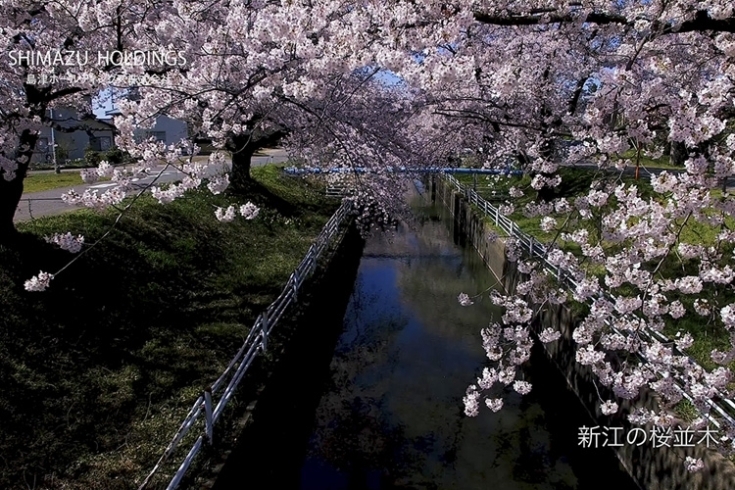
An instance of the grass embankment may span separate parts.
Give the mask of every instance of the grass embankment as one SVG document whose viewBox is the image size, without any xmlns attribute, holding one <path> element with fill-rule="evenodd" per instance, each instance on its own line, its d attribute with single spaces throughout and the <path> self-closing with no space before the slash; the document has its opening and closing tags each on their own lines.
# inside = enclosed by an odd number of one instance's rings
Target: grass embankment
<svg viewBox="0 0 735 490">
<path fill-rule="evenodd" d="M 525 232 L 544 242 L 550 242 L 556 235 L 555 231 L 547 232 L 541 229 L 541 216 L 527 217 L 524 213 L 524 209 L 527 204 L 538 202 L 537 192 L 530 186 L 532 177 L 527 175 L 521 176 L 494 176 L 477 176 L 477 192 L 483 197 L 496 205 L 501 204 L 507 199 L 514 205 L 514 212 L 508 215 Z M 553 198 L 564 197 L 571 201 L 576 197 L 588 193 L 593 182 L 605 178 L 612 178 L 628 185 L 636 184 L 640 195 L 645 198 L 651 196 L 653 192 L 649 182 L 641 179 L 637 181 L 631 176 L 607 175 L 588 169 L 563 168 L 559 169 L 558 173 L 562 178 L 562 182 L 549 197 Z M 581 227 L 588 229 L 594 238 L 596 232 L 593 222 L 578 218 L 569 221 L 567 230 L 575 230 Z M 578 247 L 575 248 L 573 243 L 562 241 L 558 238 L 557 243 L 562 249 L 574 252 L 580 252 Z M 508 193 L 511 186 L 523 190 L 525 196 L 518 198 L 508 198 Z M 473 177 L 469 175 L 461 175 L 457 178 L 462 184 L 473 187 Z M 563 222 L 564 215 L 552 213 L 548 216 L 556 218 L 560 226 Z M 495 195 L 503 196 L 499 200 Z"/>
<path fill-rule="evenodd" d="M 709 355 L 714 348 L 725 352 L 730 349 L 729 333 L 716 323 L 713 316 L 703 317 L 694 312 L 693 298 L 672 292 L 667 295 L 672 300 L 679 299 L 687 310 L 686 315 L 676 320 L 668 316 L 664 317 L 667 326 L 664 332 L 671 339 L 679 332 L 690 332 L 696 342 L 686 352 L 707 370 L 716 367 Z M 478 176 L 476 192 L 497 205 L 503 202 L 492 199 L 492 190 L 499 194 L 507 194 L 509 188 L 513 186 L 524 190 L 525 196 L 511 200 L 516 210 L 507 216 L 518 224 L 520 229 L 546 243 L 550 243 L 557 235 L 557 230 L 545 231 L 541 229 L 541 217 L 526 217 L 523 212 L 525 205 L 538 200 L 537 193 L 530 187 L 531 177 L 527 176 L 495 179 L 494 175 L 488 179 Z M 600 180 L 601 175 L 591 170 L 560 168 L 562 182 L 553 197 L 565 197 L 571 202 L 577 197 L 588 193 L 594 180 Z M 685 224 L 680 235 L 680 241 L 691 244 L 714 245 L 720 230 L 715 226 L 690 218 Z M 674 280 L 678 277 L 698 274 L 696 264 L 689 260 L 680 261 L 676 255 L 671 255 L 662 265 L 656 277 Z M 637 187 L 639 196 L 645 200 L 651 198 L 660 199 L 647 180 L 610 174 L 606 177 Z M 574 212 L 564 231 L 569 232 L 582 228 L 589 232 L 593 244 L 599 236 L 599 221 L 583 219 Z M 705 283 L 706 293 L 730 301 L 735 300 L 733 293 L 728 287 L 715 288 L 711 283 Z M 560 236 L 555 243 L 562 249 L 583 259 L 580 247 L 575 243 L 562 240 Z M 583 262 L 587 272 L 602 279 L 606 273 L 605 266 Z M 608 289 L 615 294 L 639 294 L 628 284 L 623 284 L 620 288 Z M 603 242 L 603 247 L 608 255 L 616 253 L 621 246 Z M 567 215 L 553 213 L 549 216 L 557 219 L 557 228 L 563 225 Z M 473 183 L 472 176 L 459 177 L 460 182 L 471 187 Z M 641 264 L 643 269 L 653 271 L 657 265 L 657 261 Z M 715 189 L 711 191 L 713 198 L 722 198 L 722 191 Z M 735 220 L 727 218 L 726 224 L 728 228 L 735 229 Z M 582 312 L 587 309 L 581 305 L 573 305 L 575 311 Z M 487 224 L 495 226 L 488 217 Z M 731 363 L 730 368 L 735 370 L 735 363 Z M 722 255 L 727 256 L 729 251 L 725 250 Z M 616 199 L 612 195 L 611 203 Z"/>
<path fill-rule="evenodd" d="M 280 169 L 270 166 L 252 169 L 257 181 L 247 199 L 196 191 L 165 207 L 148 198 L 138 203 L 107 238 L 54 280 L 46 292 L 24 292 L 22 282 L 41 270 L 54 272 L 73 256 L 44 242 L 42 236 L 55 232 L 82 233 L 90 244 L 105 232 L 115 217 L 83 211 L 22 224 L 23 244 L 15 250 L 0 248 L 0 298 L 2 313 L 0 336 L 0 382 L 4 392 L 0 406 L 0 453 L 4 459 L 0 471 L 0 488 L 97 489 L 132 489 L 152 467 L 204 386 L 215 380 L 242 343 L 258 313 L 276 298 L 282 286 L 338 204 L 324 199 L 321 189 L 280 175 Z M 227 224 L 214 219 L 214 206 L 250 200 L 262 206 L 261 214 L 253 221 L 239 219 Z"/>
</svg>

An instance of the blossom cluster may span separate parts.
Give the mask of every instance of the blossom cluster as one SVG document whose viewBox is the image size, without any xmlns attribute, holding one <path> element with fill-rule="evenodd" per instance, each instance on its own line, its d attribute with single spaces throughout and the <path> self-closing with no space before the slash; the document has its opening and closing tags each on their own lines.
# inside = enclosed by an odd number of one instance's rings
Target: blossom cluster
<svg viewBox="0 0 735 490">
<path fill-rule="evenodd" d="M 222 222 L 229 222 L 235 219 L 238 212 L 241 216 L 247 220 L 251 220 L 257 217 L 260 211 L 260 209 L 252 203 L 249 202 L 237 208 L 233 205 L 228 206 L 226 209 L 219 207 L 216 208 L 215 215 L 218 220 Z"/>
<path fill-rule="evenodd" d="M 30 291 L 42 291 L 46 290 L 49 286 L 51 281 L 55 275 L 40 271 L 39 274 L 24 282 L 25 290 Z"/>
<path fill-rule="evenodd" d="M 49 237 L 45 237 L 45 240 L 49 243 L 57 244 L 61 249 L 66 250 L 72 253 L 76 253 L 80 252 L 84 243 L 84 237 L 81 235 L 74 236 L 68 232 L 65 234 L 55 234 Z"/>
</svg>

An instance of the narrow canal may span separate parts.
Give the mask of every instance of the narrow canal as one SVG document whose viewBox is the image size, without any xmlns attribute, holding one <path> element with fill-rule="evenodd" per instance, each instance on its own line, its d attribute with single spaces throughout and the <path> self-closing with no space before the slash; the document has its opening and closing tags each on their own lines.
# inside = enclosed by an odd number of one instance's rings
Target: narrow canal
<svg viewBox="0 0 735 490">
<path fill-rule="evenodd" d="M 504 408 L 496 414 L 483 407 L 478 418 L 465 417 L 461 401 L 466 389 L 486 364 L 479 330 L 502 313 L 489 302 L 487 292 L 470 307 L 461 307 L 456 298 L 461 291 L 473 295 L 493 287 L 496 280 L 473 250 L 456 247 L 440 208 L 422 209 L 416 221 L 392 235 L 377 235 L 367 242 L 331 362 L 308 414 L 298 413 L 308 424 L 299 431 L 301 440 L 281 443 L 298 446 L 299 458 L 285 458 L 276 479 L 300 490 L 457 489 L 583 489 L 614 488 L 618 490 L 637 489 L 610 450 L 578 447 L 579 426 L 595 424 L 567 388 L 563 379 L 547 362 L 541 350 L 536 351 L 523 377 L 534 385 L 531 393 L 523 397 L 514 392 L 506 394 Z M 219 488 L 276 488 L 264 481 L 254 486 L 253 473 L 248 479 Z"/>
</svg>

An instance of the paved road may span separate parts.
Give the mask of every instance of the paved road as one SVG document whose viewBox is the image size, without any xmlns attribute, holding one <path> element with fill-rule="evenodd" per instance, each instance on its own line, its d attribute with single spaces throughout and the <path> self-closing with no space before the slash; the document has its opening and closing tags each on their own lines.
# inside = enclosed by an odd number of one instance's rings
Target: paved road
<svg viewBox="0 0 735 490">
<path fill-rule="evenodd" d="M 55 215 L 80 208 L 76 206 L 69 206 L 61 200 L 61 195 L 72 190 L 81 194 L 88 189 L 97 190 L 101 194 L 117 184 L 107 182 L 100 182 L 93 184 L 85 184 L 72 187 L 60 188 L 42 192 L 24 194 L 19 204 L 14 218 L 15 222 L 25 221 L 43 216 Z M 252 157 L 252 166 L 259 166 L 271 163 L 281 163 L 288 160 L 285 151 L 277 149 L 264 151 L 265 155 Z M 167 183 L 181 180 L 183 173 L 175 169 L 169 169 L 164 171 L 156 183 Z M 160 166 L 152 170 L 152 176 L 137 180 L 136 184 L 143 185 L 150 184 L 165 166 Z M 79 171 L 79 169 L 67 169 L 63 171 Z"/>
</svg>

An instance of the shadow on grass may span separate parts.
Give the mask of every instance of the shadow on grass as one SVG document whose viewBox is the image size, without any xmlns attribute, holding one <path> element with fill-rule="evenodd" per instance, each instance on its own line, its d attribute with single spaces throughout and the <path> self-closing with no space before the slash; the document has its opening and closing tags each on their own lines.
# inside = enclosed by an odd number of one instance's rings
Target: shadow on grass
<svg viewBox="0 0 735 490">
<path fill-rule="evenodd" d="M 242 183 L 236 191 L 229 191 L 229 195 L 248 197 L 253 196 L 250 200 L 259 207 L 264 207 L 275 210 L 279 213 L 285 216 L 291 217 L 299 213 L 299 209 L 295 204 L 275 194 L 267 187 L 255 180 L 251 179 Z"/>
<path fill-rule="evenodd" d="M 22 291 L 22 281 L 41 270 L 56 271 L 70 258 L 68 253 L 56 249 L 30 234 L 21 234 L 22 251 L 4 250 L 2 262 L 14 266 L 3 271 L 1 285 L 3 307 L 0 373 L 6 401 L 0 406 L 3 456 L 19 454 L 2 473 L 2 488 L 18 487 L 20 475 L 38 477 L 55 471 L 61 478 L 72 478 L 91 470 L 93 481 L 103 482 L 106 469 L 80 463 L 79 456 L 88 459 L 96 453 L 114 450 L 124 444 L 136 422 L 146 415 L 139 410 L 142 401 L 159 405 L 194 384 L 202 385 L 216 373 L 210 366 L 219 364 L 216 356 L 204 351 L 206 347 L 222 353 L 222 345 L 233 349 L 246 327 L 217 336 L 217 343 L 195 336 L 195 328 L 201 319 L 188 307 L 193 299 L 192 291 L 207 292 L 206 275 L 197 271 L 217 271 L 216 262 L 223 260 L 223 251 L 215 247 L 202 247 L 208 253 L 194 253 L 178 261 L 178 246 L 165 243 L 166 233 L 151 229 L 153 224 L 164 225 L 165 218 L 125 228 L 52 281 L 52 288 L 40 294 Z M 219 237 L 206 232 L 193 235 L 198 246 Z M 187 237 L 187 230 L 179 228 L 177 235 Z"/>
<path fill-rule="evenodd" d="M 43 219 L 24 225 L 14 247 L 0 247 L 0 381 L 5 391 L 0 403 L 0 488 L 128 489 L 154 464 L 203 387 L 215 380 L 242 342 L 256 316 L 273 300 L 333 209 L 325 205 L 323 215 L 303 205 L 318 207 L 319 195 L 298 181 L 285 181 L 274 187 L 267 184 L 254 188 L 250 197 L 267 207 L 257 220 L 220 223 L 213 216 L 214 207 L 233 204 L 234 197 L 194 192 L 165 207 L 146 197 L 127 215 L 109 237 L 52 280 L 49 290 L 42 292 L 25 292 L 23 282 L 41 270 L 55 273 L 74 256 L 44 241 L 43 237 L 59 231 L 84 235 L 89 246 L 109 228 L 114 216 L 82 212 Z M 302 224 L 295 226 L 274 205 L 280 198 L 283 210 L 291 208 Z"/>
</svg>

